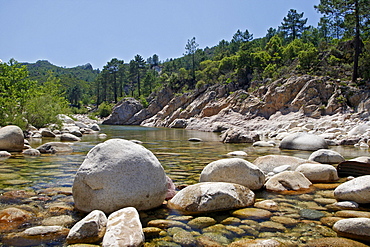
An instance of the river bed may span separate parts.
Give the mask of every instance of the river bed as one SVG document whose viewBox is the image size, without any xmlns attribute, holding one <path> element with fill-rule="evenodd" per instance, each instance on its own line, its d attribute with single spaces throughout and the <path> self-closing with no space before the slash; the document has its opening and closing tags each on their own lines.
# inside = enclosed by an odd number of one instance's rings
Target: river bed
<svg viewBox="0 0 370 247">
<path fill-rule="evenodd" d="M 101 132 L 107 134 L 107 139 L 101 139 L 96 135 L 85 135 L 80 142 L 73 143 L 74 152 L 69 154 L 44 154 L 39 157 L 27 157 L 19 153 L 12 153 L 11 158 L 0 160 L 0 193 L 4 195 L 13 191 L 25 191 L 28 196 L 9 200 L 0 197 L 0 209 L 12 207 L 32 207 L 37 219 L 13 228 L 0 227 L 0 245 L 5 246 L 12 246 L 1 241 L 11 234 L 22 231 L 28 227 L 42 224 L 43 219 L 51 216 L 50 205 L 62 202 L 67 205 L 73 206 L 72 197 L 70 193 L 75 173 L 84 159 L 88 151 L 97 144 L 111 138 L 121 138 L 129 140 L 140 140 L 144 146 L 155 154 L 163 166 L 167 174 L 178 187 L 194 184 L 198 182 L 201 171 L 209 162 L 228 157 L 227 153 L 234 151 L 244 151 L 249 155 L 244 158 L 252 163 L 258 157 L 271 154 L 289 155 L 307 159 L 312 152 L 302 151 L 281 150 L 277 147 L 254 147 L 250 144 L 227 144 L 219 142 L 219 134 L 179 129 L 157 128 L 151 128 L 135 126 L 103 126 Z M 326 237 L 335 237 L 336 233 L 319 221 L 321 219 L 301 214 L 306 209 L 307 213 L 323 213 L 321 217 L 334 216 L 335 212 L 327 207 L 325 203 L 333 199 L 332 192 L 335 185 L 327 186 L 318 185 L 314 190 L 307 193 L 298 195 L 270 193 L 264 191 L 256 192 L 256 200 L 271 199 L 278 202 L 280 210 L 274 212 L 274 216 L 285 216 L 295 220 L 296 224 L 291 225 L 281 224 L 284 228 L 268 226 L 267 220 L 248 220 L 236 217 L 234 211 L 222 212 L 184 218 L 178 221 L 187 224 L 190 220 L 200 217 L 206 217 L 214 219 L 215 223 L 207 228 L 189 228 L 190 235 L 194 238 L 198 238 L 206 236 L 221 245 L 226 245 L 239 239 L 248 238 L 277 238 L 293 246 L 303 245 L 310 239 Z M 146 246 L 182 246 L 173 240 L 174 233 L 176 226 L 154 234 L 146 240 Z M 158 209 L 140 213 L 144 228 L 151 221 L 158 219 L 176 219 L 180 215 L 163 207 Z M 361 149 L 350 146 L 339 146 L 330 148 L 340 153 L 347 159 L 363 156 L 369 156 L 368 150 Z M 39 246 L 62 246 L 66 245 L 63 239 L 52 239 Z M 36 148 L 45 142 L 56 141 L 51 138 L 29 140 L 32 147 Z M 85 216 L 76 212 L 66 210 L 67 214 L 72 216 L 74 222 Z M 201 138 L 203 142 L 189 142 L 188 138 Z M 72 227 L 71 221 L 66 227 Z M 362 211 L 370 211 L 368 207 Z"/>
</svg>

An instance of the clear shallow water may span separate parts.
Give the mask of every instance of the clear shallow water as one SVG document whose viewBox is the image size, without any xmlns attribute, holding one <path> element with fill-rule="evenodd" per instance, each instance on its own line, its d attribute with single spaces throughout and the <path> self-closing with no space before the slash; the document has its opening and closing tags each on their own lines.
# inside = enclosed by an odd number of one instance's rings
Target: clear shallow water
<svg viewBox="0 0 370 247">
<path fill-rule="evenodd" d="M 197 183 L 202 169 L 212 161 L 228 157 L 226 154 L 233 151 L 244 151 L 248 153 L 247 160 L 253 162 L 257 157 L 270 154 L 277 154 L 308 158 L 312 152 L 281 150 L 277 147 L 269 148 L 253 147 L 249 144 L 224 144 L 219 141 L 219 134 L 179 129 L 157 128 L 151 128 L 135 126 L 102 126 L 102 133 L 108 134 L 106 139 L 101 139 L 96 135 L 83 135 L 81 142 L 73 143 L 74 152 L 69 154 L 44 154 L 39 157 L 30 157 L 14 152 L 13 156 L 7 159 L 0 160 L 0 193 L 15 190 L 40 191 L 47 188 L 64 187 L 72 187 L 74 176 L 89 150 L 97 144 L 111 138 L 119 138 L 142 141 L 144 146 L 155 154 L 163 166 L 168 176 L 179 186 Z M 310 207 L 301 205 L 302 198 L 292 195 L 280 195 L 272 193 L 260 192 L 256 194 L 258 199 L 276 199 L 281 200 L 283 204 L 292 202 L 293 207 Z M 342 147 L 330 147 L 339 152 L 347 159 L 362 156 L 369 156 L 368 150 L 363 150 L 352 147 Z M 152 212 L 148 212 L 143 221 L 144 227 L 150 219 L 160 218 L 165 219 L 175 212 L 157 210 Z M 44 138 L 30 140 L 31 146 L 35 148 L 44 143 L 56 140 Z M 163 239 L 149 240 L 156 244 L 164 242 L 163 246 L 170 246 L 168 238 L 164 237 Z M 212 214 L 212 217 L 225 218 L 230 216 L 227 211 L 223 214 Z M 204 142 L 189 142 L 188 138 L 201 138 Z M 322 233 L 312 233 L 311 237 L 322 237 Z M 305 231 L 305 227 L 311 227 L 307 225 L 300 227 Z M 0 209 L 10 205 L 0 205 Z M 311 228 L 315 228 L 316 223 L 312 223 Z M 296 238 L 293 233 L 289 238 Z M 314 197 L 317 194 L 311 193 L 310 196 Z M 270 237 L 266 234 L 261 236 Z"/>
</svg>

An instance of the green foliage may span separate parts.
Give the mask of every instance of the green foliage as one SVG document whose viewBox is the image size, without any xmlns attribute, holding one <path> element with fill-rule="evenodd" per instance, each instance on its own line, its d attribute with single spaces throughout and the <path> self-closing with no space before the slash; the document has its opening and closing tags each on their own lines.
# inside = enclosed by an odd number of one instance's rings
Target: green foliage
<svg viewBox="0 0 370 247">
<path fill-rule="evenodd" d="M 104 102 L 103 102 L 99 105 L 97 113 L 95 114 L 103 118 L 106 117 L 107 117 L 111 114 L 113 106 L 114 105 Z"/>
<path fill-rule="evenodd" d="M 15 124 L 24 129 L 29 124 L 39 128 L 51 123 L 58 123 L 57 114 L 68 113 L 68 104 L 60 90 L 61 89 L 60 80 L 55 77 L 50 73 L 48 79 L 42 84 L 37 85 L 37 82 L 29 80 L 26 66 L 22 66 L 12 59 L 8 64 L 4 63 L 0 63 L 0 92 L 1 96 L 0 101 L 2 107 L 0 109 L 0 125 Z"/>
</svg>

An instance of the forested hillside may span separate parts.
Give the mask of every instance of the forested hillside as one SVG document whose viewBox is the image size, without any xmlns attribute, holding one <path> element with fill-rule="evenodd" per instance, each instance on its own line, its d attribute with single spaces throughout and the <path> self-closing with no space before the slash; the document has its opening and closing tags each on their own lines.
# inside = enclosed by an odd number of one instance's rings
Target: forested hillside
<svg viewBox="0 0 370 247">
<path fill-rule="evenodd" d="M 145 59 L 138 54 L 128 62 L 113 57 L 101 70 L 94 70 L 90 64 L 71 68 L 58 67 L 46 61 L 39 61 L 34 64 L 28 64 L 24 67 L 14 61 L 2 64 L 0 93 L 7 96 L 10 89 L 6 84 L 6 80 L 22 84 L 16 91 L 23 90 L 29 92 L 29 88 L 21 83 L 25 82 L 44 89 L 52 83 L 57 95 L 66 99 L 76 109 L 89 105 L 100 106 L 99 114 L 103 116 L 107 115 L 111 106 L 123 98 L 129 96 L 140 100 L 145 107 L 161 88 L 168 87 L 179 94 L 207 85 L 235 83 L 240 89 L 253 90 L 276 79 L 305 74 L 326 77 L 334 83 L 343 83 L 365 88 L 370 78 L 370 2 L 366 0 L 321 0 L 319 6 L 313 6 L 322 16 L 317 26 L 308 26 L 304 13 L 291 9 L 281 20 L 281 25 L 269 28 L 264 37 L 255 38 L 248 30 L 237 30 L 230 40 L 222 40 L 212 47 L 199 48 L 203 44 L 198 44 L 196 37 L 190 37 L 184 44 L 184 55 L 178 58 L 161 61 L 157 54 Z M 0 125 L 12 122 L 9 112 L 3 110 Z M 8 71 L 22 71 L 22 76 L 17 79 L 9 79 Z M 11 101 L 10 105 L 18 103 Z M 22 113 L 29 110 L 22 109 Z"/>
</svg>

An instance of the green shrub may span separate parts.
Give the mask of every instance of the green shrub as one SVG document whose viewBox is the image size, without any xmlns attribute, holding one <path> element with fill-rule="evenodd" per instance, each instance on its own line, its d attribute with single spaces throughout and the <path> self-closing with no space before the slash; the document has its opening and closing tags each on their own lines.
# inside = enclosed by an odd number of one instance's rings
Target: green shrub
<svg viewBox="0 0 370 247">
<path fill-rule="evenodd" d="M 108 117 L 111 114 L 113 106 L 114 105 L 104 102 L 100 104 L 98 108 L 97 115 L 104 118 L 104 117 Z"/>
</svg>

